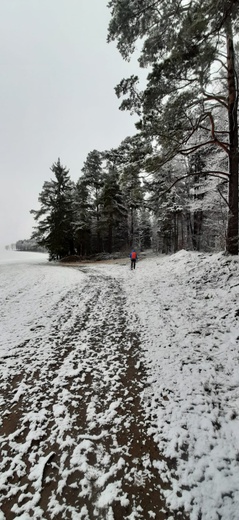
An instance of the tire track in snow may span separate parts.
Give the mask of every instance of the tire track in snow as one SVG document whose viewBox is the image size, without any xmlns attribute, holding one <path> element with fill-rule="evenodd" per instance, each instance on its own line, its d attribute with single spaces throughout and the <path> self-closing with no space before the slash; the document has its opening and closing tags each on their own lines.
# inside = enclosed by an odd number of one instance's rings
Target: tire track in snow
<svg viewBox="0 0 239 520">
<path fill-rule="evenodd" d="M 161 497 L 161 488 L 170 486 L 166 480 L 163 484 L 159 477 L 159 466 L 167 463 L 159 454 L 156 446 L 146 432 L 147 428 L 140 401 L 145 382 L 144 370 L 139 361 L 140 342 L 137 330 L 138 324 L 134 321 L 119 283 L 113 278 L 90 274 L 89 282 L 84 289 L 83 302 L 79 302 L 79 295 L 76 290 L 66 294 L 56 308 L 62 314 L 52 321 L 52 328 L 46 336 L 39 323 L 35 324 L 37 342 L 31 339 L 18 350 L 22 360 L 17 374 L 8 366 L 9 381 L 5 381 L 3 396 L 5 400 L 2 417 L 2 452 L 0 490 L 2 512 L 8 520 L 16 518 L 52 519 L 117 520 L 150 519 L 163 520 L 171 517 Z M 174 519 L 183 519 L 182 512 L 174 513 Z M 53 318 L 56 310 L 54 306 L 51 311 Z"/>
</svg>

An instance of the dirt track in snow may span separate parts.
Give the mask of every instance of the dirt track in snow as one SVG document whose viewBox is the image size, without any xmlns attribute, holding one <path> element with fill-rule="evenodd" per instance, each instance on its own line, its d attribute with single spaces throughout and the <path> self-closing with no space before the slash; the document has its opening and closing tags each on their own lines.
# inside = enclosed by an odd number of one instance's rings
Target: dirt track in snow
<svg viewBox="0 0 239 520">
<path fill-rule="evenodd" d="M 128 306 L 119 281 L 83 268 L 89 279 L 82 295 L 69 292 L 52 311 L 60 318 L 53 322 L 47 346 L 39 338 L 18 346 L 14 362 L 18 364 L 17 374 L 11 380 L 11 374 L 1 393 L 4 398 L 2 445 L 5 463 L 1 467 L 2 476 L 1 483 L 1 510 L 7 520 L 18 518 L 25 520 L 29 518 L 101 520 L 148 519 L 164 520 L 170 517 L 160 490 L 169 485 L 160 480 L 159 470 L 154 467 L 153 462 L 161 459 L 156 446 L 147 433 L 147 426 L 140 400 L 140 396 L 147 383 L 141 361 L 139 327 L 132 308 Z M 174 519 L 184 519 L 183 513 L 173 513 Z M 83 297 L 85 305 L 77 311 L 77 304 Z"/>
</svg>

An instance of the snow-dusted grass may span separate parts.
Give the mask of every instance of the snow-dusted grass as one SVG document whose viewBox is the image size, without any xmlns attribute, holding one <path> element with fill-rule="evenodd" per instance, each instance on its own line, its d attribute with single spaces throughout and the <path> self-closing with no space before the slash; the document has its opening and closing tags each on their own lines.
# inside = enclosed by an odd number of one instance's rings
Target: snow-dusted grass
<svg viewBox="0 0 239 520">
<path fill-rule="evenodd" d="M 10 256 L 11 260 L 9 264 L 0 260 L 0 318 L 1 322 L 0 355 L 1 356 L 10 351 L 13 356 L 15 348 L 19 349 L 19 344 L 29 341 L 38 337 L 42 338 L 42 328 L 45 336 L 50 333 L 53 324 L 57 322 L 59 317 L 59 306 L 62 299 L 67 293 L 72 291 L 74 297 L 78 295 L 82 287 L 85 276 L 79 273 L 76 282 L 76 273 L 70 269 L 67 270 L 59 266 L 47 264 L 47 255 L 32 253 L 22 253 L 15 252 Z"/>
<path fill-rule="evenodd" d="M 125 289 L 139 317 L 142 328 L 142 341 L 150 386 L 144 393 L 144 404 L 146 413 L 151 419 L 150 431 L 165 456 L 175 458 L 177 462 L 177 471 L 159 465 L 159 470 L 172 484 L 172 490 L 166 492 L 168 502 L 176 509 L 182 505 L 189 511 L 191 520 L 215 520 L 220 518 L 226 520 L 238 520 L 239 516 L 239 357 L 239 287 L 238 258 L 227 257 L 222 254 L 206 255 L 182 251 L 171 257 L 150 259 L 138 264 L 137 269 L 130 278 L 124 275 Z"/>
<path fill-rule="evenodd" d="M 125 479 L 144 482 L 146 473 L 155 470 L 166 485 L 164 494 L 172 512 L 182 507 L 188 512 L 190 520 L 238 520 L 239 502 L 239 307 L 238 296 L 239 290 L 238 259 L 221 254 L 209 255 L 182 251 L 170 257 L 153 257 L 139 261 L 135 271 L 130 271 L 129 263 L 97 265 L 84 268 L 49 265 L 44 255 L 22 256 L 20 262 L 0 261 L 0 292 L 1 310 L 0 365 L 1 389 L 0 402 L 2 413 L 0 498 L 13 500 L 12 513 L 18 519 L 44 518 L 41 499 L 46 466 L 52 461 L 52 472 L 56 466 L 54 457 L 57 449 L 60 454 L 57 469 L 60 475 L 57 492 L 49 495 L 48 518 L 101 519 L 114 519 L 114 502 L 127 510 L 130 498 L 122 487 L 122 473 Z M 149 439 L 153 438 L 158 447 L 158 457 L 143 460 L 142 479 L 138 463 L 129 471 L 127 457 L 131 445 L 120 446 L 117 437 L 122 427 L 131 429 L 130 404 L 134 398 L 123 385 L 132 348 L 130 333 L 140 339 L 140 358 L 135 360 L 135 372 L 139 374 L 138 388 Z M 70 487 L 86 502 L 79 511 L 70 506 L 64 498 Z M 121 520 L 155 518 L 150 502 L 147 516 L 143 517 L 138 505 Z M 8 426 L 7 419 L 20 412 L 22 406 L 22 420 L 12 427 Z M 92 481 L 98 491 L 91 514 L 87 500 L 93 501 Z M 140 383 L 142 367 L 146 369 L 148 384 Z M 123 341 L 125 364 L 117 355 Z M 24 478 L 26 474 L 32 485 L 30 491 Z M 78 470 L 82 480 L 73 479 Z M 80 425 L 79 413 L 86 418 Z M 0 519 L 6 518 L 0 509 Z M 46 428 L 50 437 L 45 440 Z M 95 464 L 89 461 L 94 456 Z M 67 484 L 72 475 L 72 483 Z"/>
</svg>

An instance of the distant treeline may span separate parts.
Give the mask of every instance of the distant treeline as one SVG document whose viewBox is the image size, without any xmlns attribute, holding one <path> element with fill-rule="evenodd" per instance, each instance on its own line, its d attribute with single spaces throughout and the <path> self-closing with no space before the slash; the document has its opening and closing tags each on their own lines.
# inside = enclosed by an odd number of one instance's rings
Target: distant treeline
<svg viewBox="0 0 239 520">
<path fill-rule="evenodd" d="M 5 248 L 5 249 L 9 251 L 10 250 L 15 250 L 16 248 L 16 244 L 14 243 L 10 245 L 6 245 Z"/>
<path fill-rule="evenodd" d="M 8 250 L 27 251 L 32 252 L 46 252 L 46 249 L 38 244 L 34 239 L 27 239 L 23 240 L 20 240 L 15 243 L 17 244 L 13 244 L 5 246 L 5 249 Z"/>
</svg>

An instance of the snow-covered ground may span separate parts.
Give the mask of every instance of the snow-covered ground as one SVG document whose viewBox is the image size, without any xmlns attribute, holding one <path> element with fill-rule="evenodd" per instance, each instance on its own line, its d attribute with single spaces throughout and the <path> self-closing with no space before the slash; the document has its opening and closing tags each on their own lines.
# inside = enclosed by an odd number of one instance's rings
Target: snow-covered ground
<svg viewBox="0 0 239 520">
<path fill-rule="evenodd" d="M 1 405 L 0 519 L 19 519 L 128 520 L 141 519 L 239 520 L 239 308 L 238 295 L 239 291 L 238 258 L 181 251 L 170 257 L 150 257 L 139 261 L 135 271 L 129 271 L 129 261 L 71 267 L 49 264 L 45 255 L 10 252 L 11 258 L 0 259 L 0 349 Z"/>
</svg>

